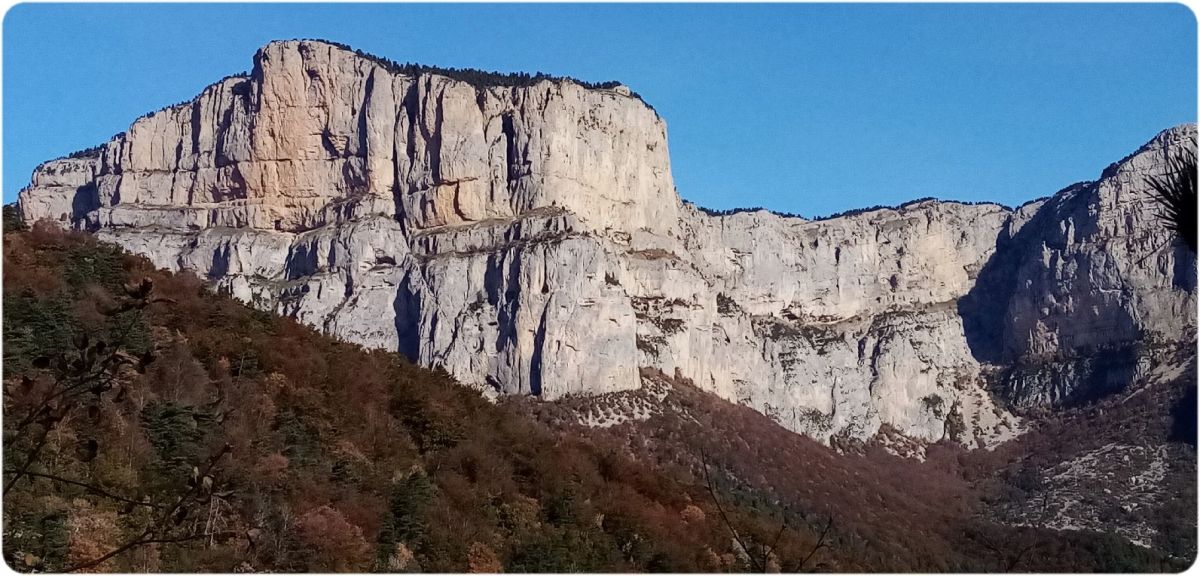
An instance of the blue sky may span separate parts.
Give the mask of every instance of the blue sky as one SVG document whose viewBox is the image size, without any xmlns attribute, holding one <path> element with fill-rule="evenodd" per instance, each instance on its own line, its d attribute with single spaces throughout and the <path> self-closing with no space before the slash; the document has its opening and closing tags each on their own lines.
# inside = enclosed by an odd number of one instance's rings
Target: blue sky
<svg viewBox="0 0 1200 576">
<path fill-rule="evenodd" d="M 273 39 L 312 37 L 334 40 L 398 61 L 505 71 L 538 71 L 596 81 L 617 79 L 637 90 L 667 121 L 674 176 L 682 197 L 715 209 L 757 205 L 810 216 L 875 204 L 894 204 L 923 196 L 1014 204 L 1051 193 L 1072 182 L 1095 178 L 1106 165 L 1127 155 L 1163 128 L 1196 120 L 1196 19 L 1186 7 L 1176 4 L 938 5 L 453 5 L 21 4 L 8 11 L 3 26 L 3 196 L 11 202 L 39 162 L 100 143 L 145 112 L 191 98 L 206 85 L 230 73 L 249 69 L 255 49 Z"/>
</svg>

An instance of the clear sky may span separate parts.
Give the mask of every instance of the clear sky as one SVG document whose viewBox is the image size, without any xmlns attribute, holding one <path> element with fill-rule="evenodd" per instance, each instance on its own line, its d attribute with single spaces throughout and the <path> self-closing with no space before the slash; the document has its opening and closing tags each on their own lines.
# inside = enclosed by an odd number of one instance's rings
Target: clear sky
<svg viewBox="0 0 1200 576">
<path fill-rule="evenodd" d="M 591 81 L 620 80 L 639 92 L 666 119 L 675 180 L 682 197 L 708 207 L 762 206 L 809 216 L 927 196 L 1018 204 L 1097 174 L 1167 127 L 1197 120 L 1196 18 L 1179 4 L 937 5 L 525 5 L 21 4 L 6 13 L 3 28 L 3 196 L 11 202 L 38 162 L 100 143 L 145 112 L 188 99 L 224 75 L 249 69 L 255 49 L 273 39 L 326 38 L 402 62 L 567 75 Z"/>
</svg>

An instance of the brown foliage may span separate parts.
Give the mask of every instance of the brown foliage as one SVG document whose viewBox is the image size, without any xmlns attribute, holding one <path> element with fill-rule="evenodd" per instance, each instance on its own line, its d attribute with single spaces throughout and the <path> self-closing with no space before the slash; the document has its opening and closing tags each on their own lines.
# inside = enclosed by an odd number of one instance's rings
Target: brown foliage
<svg viewBox="0 0 1200 576">
<path fill-rule="evenodd" d="M 1004 565 L 982 542 L 1010 542 L 1017 547 L 1033 536 L 1051 543 L 1024 566 L 1062 568 L 1061 557 L 1085 566 L 1103 552 L 1094 536 L 1023 531 L 997 525 L 981 515 L 980 493 L 1007 467 L 1028 453 L 1054 462 L 1099 435 L 1066 425 L 1029 435 L 1026 444 L 970 455 L 951 445 L 931 445 L 926 463 L 899 458 L 867 445 L 842 454 L 779 427 L 767 417 L 677 382 L 670 398 L 680 407 L 650 419 L 601 430 L 578 427 L 569 404 L 510 397 L 494 406 L 442 373 L 418 368 L 397 355 L 334 341 L 292 320 L 258 312 L 209 291 L 194 275 L 157 272 L 144 259 L 124 257 L 121 281 L 150 277 L 157 300 L 141 312 L 153 357 L 142 373 L 125 374 L 115 388 L 100 392 L 103 406 L 66 419 L 34 473 L 55 474 L 106 490 L 109 495 L 44 477 L 24 479 L 5 499 L 5 525 L 52 534 L 50 516 L 66 502 L 98 524 L 95 535 L 65 543 L 70 560 L 91 556 L 115 545 L 101 519 L 136 524 L 154 509 L 128 511 L 130 500 L 169 494 L 171 476 L 228 447 L 207 488 L 228 506 L 213 508 L 203 494 L 182 513 L 176 532 L 202 536 L 206 525 L 220 525 L 237 536 L 156 542 L 130 550 L 94 567 L 106 570 L 218 571 L 393 570 L 460 571 L 727 571 L 748 569 L 703 481 L 700 452 L 711 455 L 714 485 L 733 525 L 752 550 L 776 544 L 764 567 L 784 570 L 997 570 Z M 98 335 L 104 313 L 120 300 L 120 284 L 91 282 L 81 288 L 64 280 L 73 253 L 102 248 L 91 238 L 36 227 L 32 232 L 5 235 L 4 302 L 47 307 L 65 298 L 77 330 Z M 5 365 L 5 427 L 35 404 L 51 384 L 45 368 L 12 371 Z M 13 565 L 27 554 L 50 558 L 50 540 L 6 540 L 4 553 Z M 95 439 L 94 456 L 80 460 L 80 443 Z M 827 518 L 837 519 L 824 547 L 818 545 Z M 170 460 L 184 451 L 195 456 L 187 463 Z"/>
<path fill-rule="evenodd" d="M 479 542 L 473 542 L 468 549 L 468 572 L 473 573 L 498 573 L 503 572 L 503 566 L 496 554 L 491 548 L 484 544 Z"/>
<path fill-rule="evenodd" d="M 189 571 L 410 569 L 460 571 L 469 569 L 580 570 L 701 570 L 732 548 L 698 489 L 686 478 L 636 460 L 628 449 L 581 433 L 556 430 L 531 420 L 519 401 L 492 405 L 443 374 L 417 368 L 397 355 L 333 341 L 291 320 L 257 312 L 207 291 L 194 275 L 156 272 L 140 257 L 119 260 L 121 278 L 79 287 L 60 280 L 78 250 L 105 250 L 90 237 L 38 229 L 5 237 L 5 298 L 31 293 L 37 303 L 65 297 L 76 303 L 69 311 L 82 331 L 98 332 L 104 311 L 118 303 L 122 282 L 150 278 L 156 300 L 140 312 L 153 356 L 142 373 L 130 373 L 102 395 L 103 407 L 90 418 L 64 420 L 48 459 L 34 468 L 80 481 L 79 486 L 39 477 L 22 483 L 5 504 L 6 520 L 44 515 L 61 495 L 87 502 L 96 517 L 148 523 L 155 509 L 126 512 L 129 504 L 82 488 L 91 483 L 133 501 L 148 493 L 166 495 L 192 468 L 198 499 L 172 514 L 172 535 L 123 550 L 91 569 Z M 44 371 L 35 368 L 24 374 L 6 374 L 6 415 L 34 401 L 46 386 Z M 72 559 L 101 557 L 120 543 L 108 540 L 77 541 L 65 544 Z M 96 439 L 96 455 L 86 463 L 67 457 L 83 438 Z M 221 449 L 223 457 L 208 476 L 202 462 Z M 204 530 L 213 525 L 235 536 L 209 537 Z M 24 546 L 6 543 L 5 555 L 25 554 Z M 214 507 L 206 497 L 211 491 L 223 504 Z"/>
<path fill-rule="evenodd" d="M 337 509 L 327 505 L 323 505 L 300 516 L 296 522 L 296 530 L 301 543 L 317 552 L 314 562 L 309 566 L 312 571 L 361 571 L 367 559 L 370 548 L 364 538 L 361 528 L 347 521 L 344 515 Z"/>
</svg>

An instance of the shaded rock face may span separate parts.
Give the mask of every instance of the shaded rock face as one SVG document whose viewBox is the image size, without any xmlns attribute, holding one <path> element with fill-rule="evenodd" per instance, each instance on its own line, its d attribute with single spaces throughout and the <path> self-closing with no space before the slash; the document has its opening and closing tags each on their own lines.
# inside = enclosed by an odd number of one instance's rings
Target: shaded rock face
<svg viewBox="0 0 1200 576">
<path fill-rule="evenodd" d="M 884 425 L 914 438 L 985 445 L 1015 433 L 1021 424 L 987 389 L 1020 406 L 1052 406 L 1132 383 L 1157 347 L 1194 341 L 1195 262 L 1170 245 L 1142 179 L 1162 171 L 1166 152 L 1195 138 L 1194 126 L 1169 130 L 1092 182 L 1020 208 L 928 201 L 816 222 L 753 211 L 714 218 L 679 200 L 672 185 L 664 121 L 626 89 L 588 89 L 568 80 L 540 80 L 521 87 L 475 86 L 438 74 L 403 75 L 334 45 L 314 41 L 274 42 L 258 52 L 251 74 L 219 81 L 192 101 L 143 117 L 92 155 L 45 162 L 19 197 L 22 216 L 93 231 L 172 270 L 191 269 L 246 302 L 291 316 L 351 342 L 401 351 L 423 365 L 439 366 L 486 393 L 533 394 L 549 399 L 639 388 L 639 367 L 657 368 L 769 415 L 782 425 L 825 441 L 836 436 L 868 439 Z"/>
<path fill-rule="evenodd" d="M 976 357 L 1004 367 L 998 374 L 998 390 L 1017 406 L 1072 406 L 1122 389 L 1156 365 L 1160 349 L 1183 343 L 1194 348 L 1196 308 L 1196 256 L 1173 240 L 1160 221 L 1159 211 L 1146 184 L 1146 177 L 1163 175 L 1168 155 L 1197 144 L 1194 125 L 1164 131 L 1126 159 L 1107 168 L 1098 181 L 1074 185 L 1045 200 L 1022 207 L 1000 233 L 997 256 L 984 268 L 976 285 L 960 303 L 969 342 Z"/>
</svg>

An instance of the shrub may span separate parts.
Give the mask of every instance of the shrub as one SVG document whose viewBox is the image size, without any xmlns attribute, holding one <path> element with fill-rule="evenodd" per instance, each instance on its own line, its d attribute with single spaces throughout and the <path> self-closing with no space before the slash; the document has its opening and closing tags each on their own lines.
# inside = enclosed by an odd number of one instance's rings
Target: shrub
<svg viewBox="0 0 1200 576">
<path fill-rule="evenodd" d="M 396 544 L 405 544 L 411 547 L 420 541 L 425 534 L 425 528 L 422 513 L 434 495 L 434 488 L 428 477 L 420 472 L 413 472 L 395 485 L 389 505 L 385 521 L 380 531 L 377 562 L 385 567 Z"/>
<path fill-rule="evenodd" d="M 184 406 L 169 402 L 150 402 L 142 411 L 142 425 L 152 446 L 155 450 L 158 459 L 156 467 L 164 485 L 176 485 L 187 482 L 192 473 L 194 464 L 201 459 L 202 442 L 212 424 L 212 415 L 190 406 Z"/>
<path fill-rule="evenodd" d="M 22 219 L 18 210 L 16 203 L 10 203 L 3 206 L 3 218 L 2 229 L 4 233 L 24 231 L 27 228 Z"/>
<path fill-rule="evenodd" d="M 95 243 L 76 246 L 69 249 L 65 269 L 65 276 L 69 284 L 76 288 L 82 288 L 90 284 L 96 284 L 117 292 L 126 279 L 123 250 L 119 247 L 108 244 Z"/>
<path fill-rule="evenodd" d="M 333 506 L 323 505 L 300 516 L 296 523 L 296 529 L 300 542 L 315 551 L 307 570 L 317 572 L 331 572 L 354 571 L 360 567 L 369 553 L 369 547 L 363 537 L 361 528 L 347 521 L 344 515 Z"/>
<path fill-rule="evenodd" d="M 70 303 L 65 297 L 40 299 L 32 294 L 28 293 L 5 298 L 3 309 L 3 350 L 5 378 L 29 371 L 35 359 L 52 357 L 72 349 L 72 339 L 77 330 Z"/>
<path fill-rule="evenodd" d="M 55 572 L 60 571 L 65 567 L 69 551 L 68 546 L 70 536 L 68 531 L 66 511 L 52 510 L 45 513 L 25 512 L 18 515 L 14 518 L 9 517 L 4 524 L 4 557 L 9 567 L 31 571 Z"/>
</svg>

